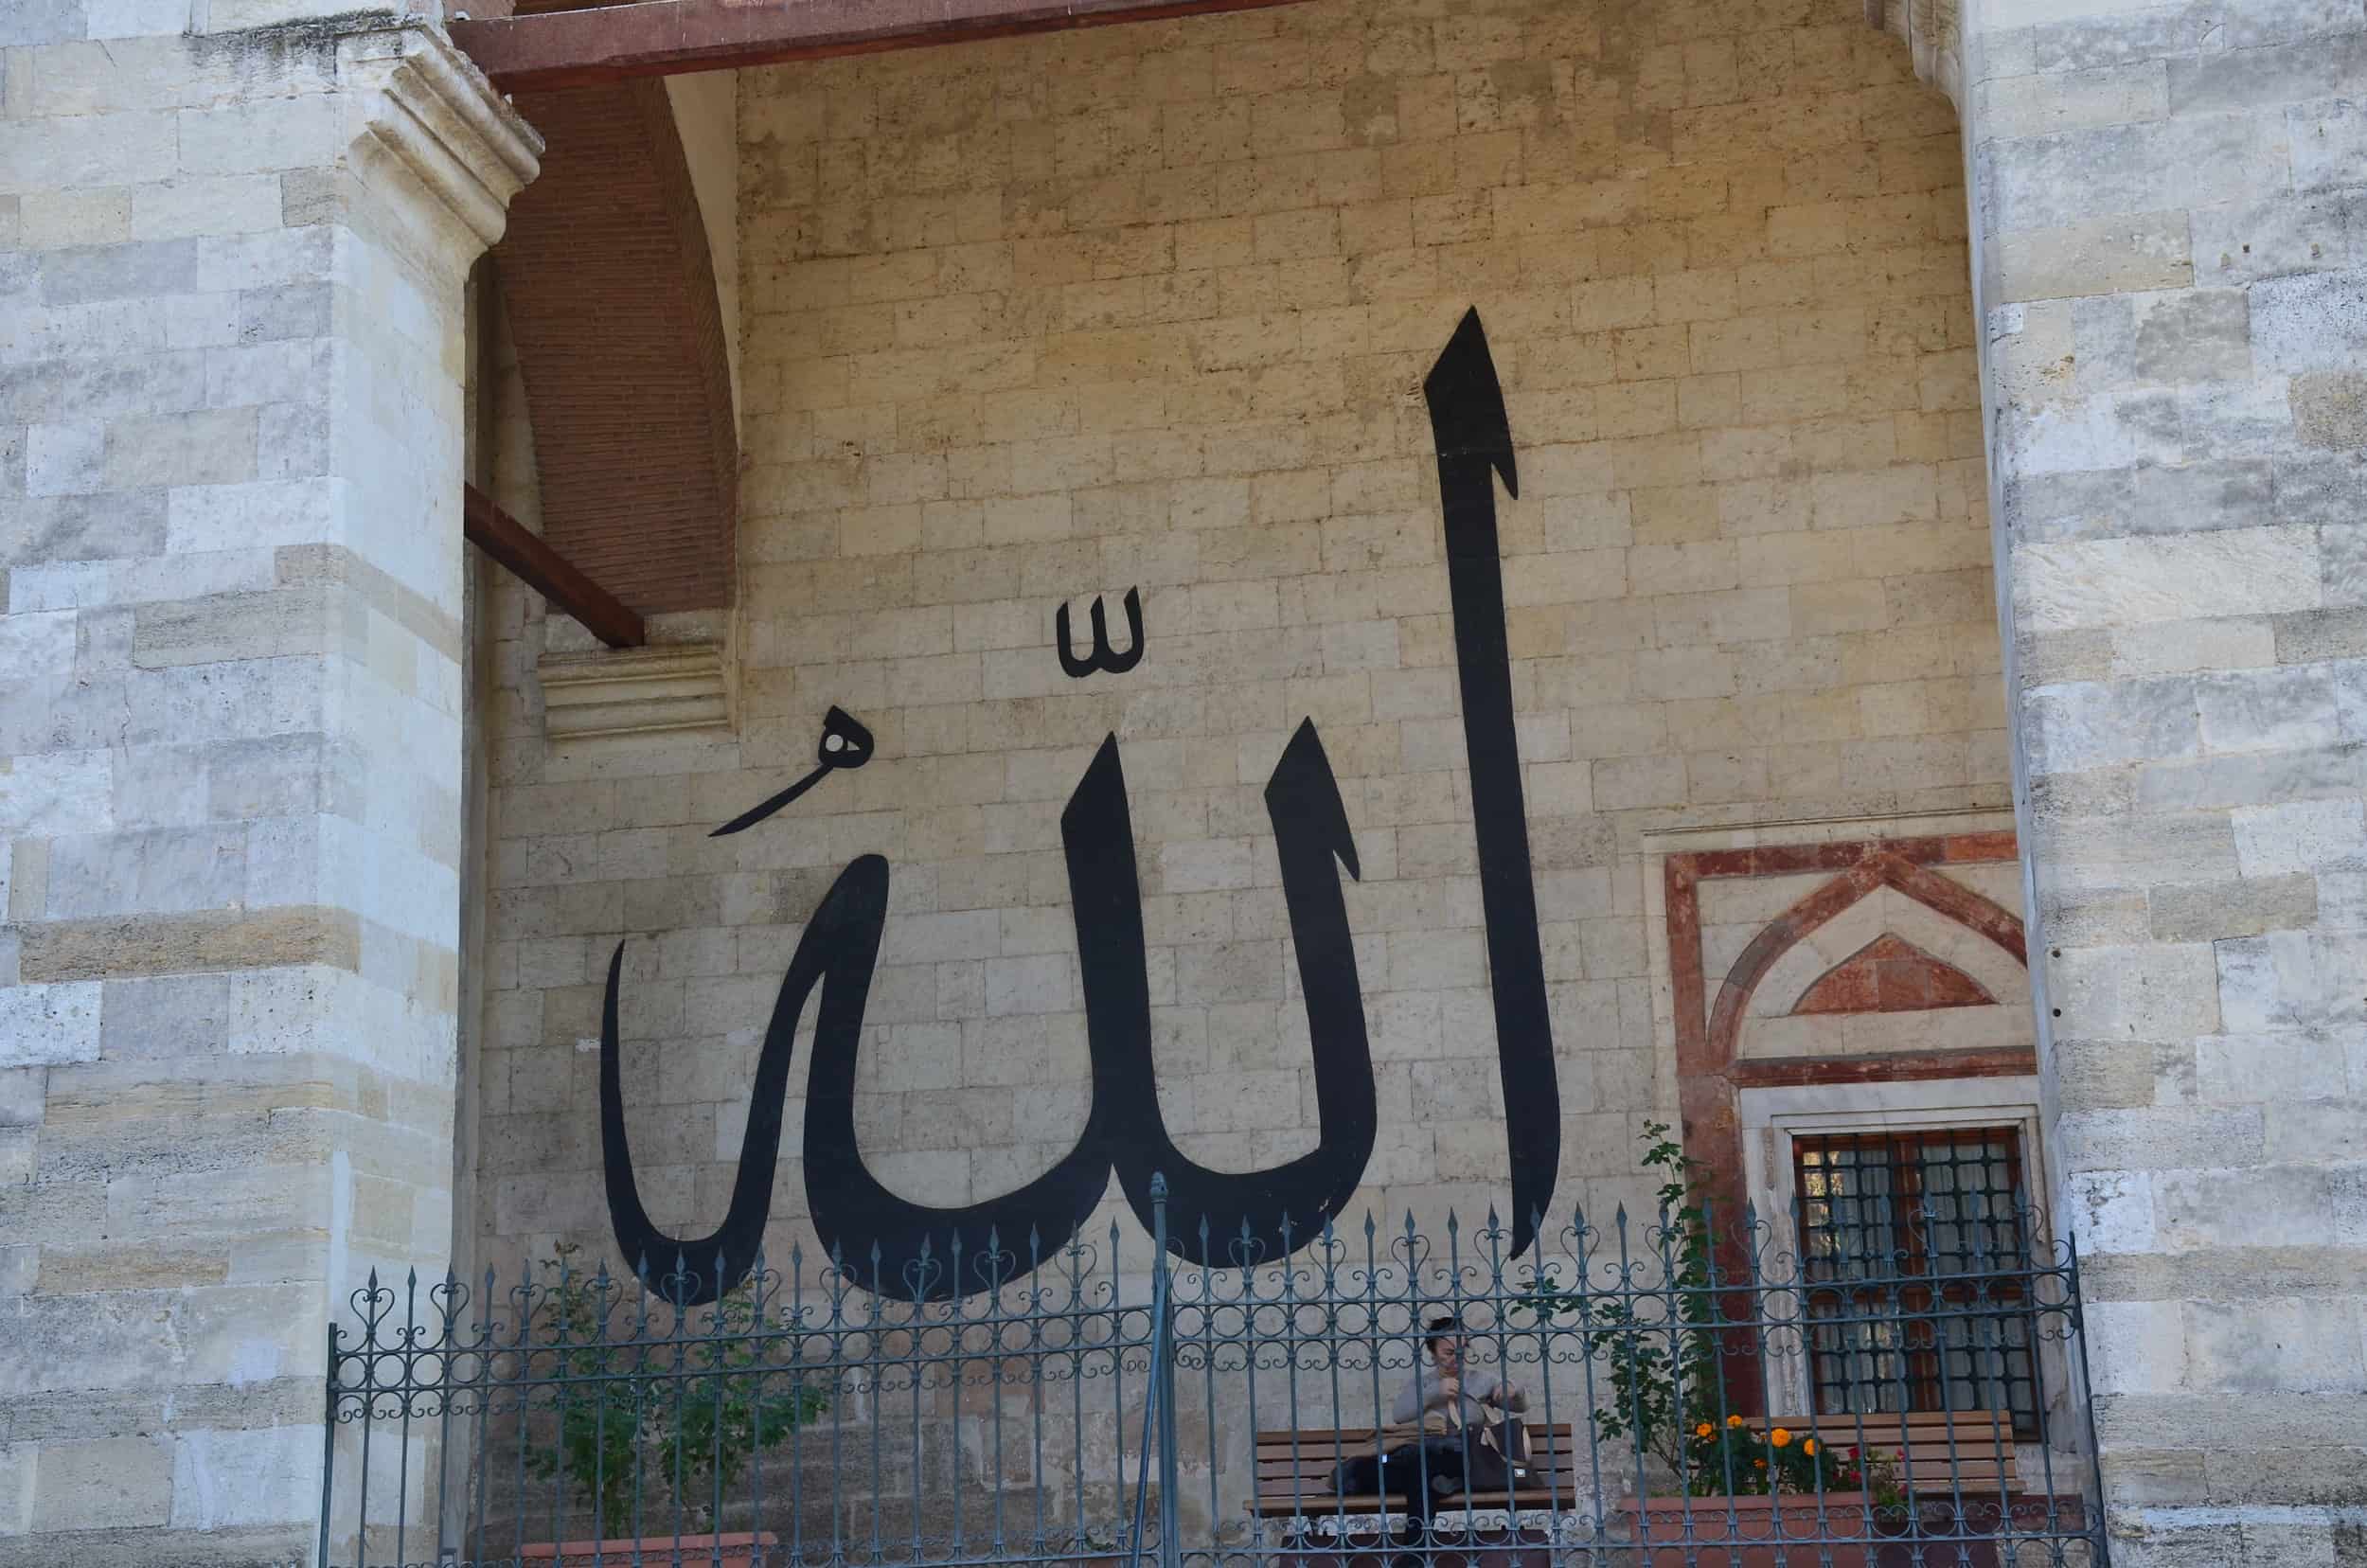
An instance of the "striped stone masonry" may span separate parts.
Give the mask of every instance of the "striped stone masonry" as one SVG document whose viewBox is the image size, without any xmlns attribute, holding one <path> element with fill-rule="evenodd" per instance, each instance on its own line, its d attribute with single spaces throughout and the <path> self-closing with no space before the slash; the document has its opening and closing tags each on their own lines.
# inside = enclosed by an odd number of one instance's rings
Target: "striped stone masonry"
<svg viewBox="0 0 2367 1568">
<path fill-rule="evenodd" d="M 539 140 L 428 25 L 279 17 L 251 29 L 186 34 L 171 8 L 64 3 L 12 8 L 0 21 L 9 84 L 0 130 L 0 1559 L 29 1534 L 41 1561 L 290 1561 L 306 1556 L 318 1530 L 325 1333 L 330 1302 L 373 1262 L 432 1264 L 449 1253 L 460 871 L 462 302 L 465 273 L 536 166 Z"/>
</svg>

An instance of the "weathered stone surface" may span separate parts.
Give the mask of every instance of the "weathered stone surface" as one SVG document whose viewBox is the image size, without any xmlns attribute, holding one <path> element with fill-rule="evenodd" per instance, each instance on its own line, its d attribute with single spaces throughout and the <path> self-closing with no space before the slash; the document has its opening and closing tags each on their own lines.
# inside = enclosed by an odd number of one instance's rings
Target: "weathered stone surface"
<svg viewBox="0 0 2367 1568">
<path fill-rule="evenodd" d="M 2099 289 L 2154 289 L 2180 287 L 2194 280 L 2196 274 L 2189 225 L 2179 213 L 2165 212 L 2078 221 L 1999 236 L 1995 241 L 2007 278 L 2001 290 L 2002 301 L 2027 301 L 2068 297 Z"/>
<path fill-rule="evenodd" d="M 2315 608 L 2321 601 L 2318 542 L 2314 529 L 2240 527 L 2169 538 L 2031 545 L 2016 552 L 2015 569 L 2028 613 L 2044 625 L 2120 625 L 2221 615 L 2265 614 Z"/>
<path fill-rule="evenodd" d="M 46 1562 L 294 1561 L 314 1543 L 323 1309 L 347 1254 L 425 1253 L 450 1187 L 462 680 L 457 652 L 463 274 L 535 155 L 532 138 L 429 27 L 383 19 L 306 27 L 302 43 L 192 39 L 188 8 L 140 0 L 9 9 L 0 271 L 0 875 L 9 924 L 0 941 L 0 1530 Z M 274 546 L 317 550 L 282 578 Z"/>
<path fill-rule="evenodd" d="M 184 1430 L 175 1434 L 170 1523 L 177 1529 L 211 1531 L 226 1527 L 274 1524 L 303 1513 L 318 1494 L 320 1455 L 304 1428 L 291 1425 L 248 1431 Z"/>
<path fill-rule="evenodd" d="M 2288 393 L 2297 435 L 2305 446 L 2355 453 L 2367 447 L 2367 373 L 2313 372 L 2292 378 Z"/>
<path fill-rule="evenodd" d="M 0 989 L 0 1068 L 23 1068 L 95 1060 L 99 1053 L 99 988 L 86 982 L 63 984 L 22 983 Z"/>
<path fill-rule="evenodd" d="M 2070 772 L 2200 754 L 2200 723 L 2195 682 L 2172 678 L 2111 683 L 2091 682 L 2052 686 L 2029 693 L 2025 702 L 2042 725 L 2039 760 L 2048 771 Z"/>
<path fill-rule="evenodd" d="M 2263 370 L 2289 374 L 2307 372 L 2354 372 L 2367 352 L 2367 272 L 2354 271 L 2265 279 L 2252 287 L 2254 350 Z"/>
<path fill-rule="evenodd" d="M 316 964 L 351 970 L 360 964 L 359 931 L 348 911 L 301 906 L 253 913 L 211 912 L 114 919 L 55 920 L 30 927 L 24 935 L 20 965 L 27 981 L 92 980 L 138 974 L 260 969 Z"/>
<path fill-rule="evenodd" d="M 2033 814 L 2034 935 L 2051 955 L 2041 1047 L 2057 1057 L 2061 1148 L 2084 1245 L 2109 1240 L 2087 1275 L 2096 1296 L 2145 1305 L 2091 1308 L 2105 1483 L 2115 1505 L 2145 1515 L 2115 1535 L 2114 1557 L 2134 1561 L 2337 1560 L 2332 1533 L 2305 1510 L 2344 1495 L 2338 1463 L 2275 1479 L 2279 1453 L 2359 1450 L 2334 1409 L 2362 1376 L 2353 1326 L 2367 1290 L 2367 1190 L 2344 1112 L 2358 1092 L 2344 1034 L 2367 1009 L 2367 970 L 2351 935 L 2362 774 L 2346 706 L 2360 649 L 2346 615 L 2361 604 L 2357 410 L 2360 350 L 2354 81 L 2367 26 L 2357 6 L 2297 0 L 2240 9 L 2073 5 L 1967 22 L 1968 138 L 1984 179 L 1973 203 L 1992 375 L 2002 405 L 1990 462 L 2004 485 L 2006 609 L 2012 646 L 2040 652 L 2016 701 Z M 2183 832 L 2217 846 L 2207 874 L 2158 851 Z M 2111 633 L 2103 657 L 2047 658 L 2095 628 Z M 2140 389 L 2162 384 L 2175 415 Z"/>
<path fill-rule="evenodd" d="M 2326 194 L 2305 196 L 2279 189 L 2270 193 L 2246 192 L 2222 205 L 2198 205 L 2189 219 L 2197 282 L 2234 284 L 2291 274 L 2340 270 L 2354 263 L 2354 239 L 2347 197 Z"/>
<path fill-rule="evenodd" d="M 2318 916 L 2317 879 L 2305 875 L 2287 875 L 2227 882 L 2156 886 L 2150 891 L 2151 933 L 2162 941 L 2190 941 L 2258 935 L 2272 930 L 2307 928 L 2315 923 Z"/>
<path fill-rule="evenodd" d="M 2366 1370 L 2358 1335 L 2323 1334 L 2323 1309 L 2305 1299 L 2287 1298 L 2237 1302 L 2197 1302 L 2185 1308 L 2194 1375 L 2211 1379 L 2216 1385 L 2241 1392 L 2337 1391 L 2356 1387 Z"/>
<path fill-rule="evenodd" d="M 2249 877 L 2353 867 L 2367 851 L 2367 810 L 2358 798 L 2323 800 L 2277 804 L 2238 810 L 2234 817 L 2239 862 Z"/>
</svg>

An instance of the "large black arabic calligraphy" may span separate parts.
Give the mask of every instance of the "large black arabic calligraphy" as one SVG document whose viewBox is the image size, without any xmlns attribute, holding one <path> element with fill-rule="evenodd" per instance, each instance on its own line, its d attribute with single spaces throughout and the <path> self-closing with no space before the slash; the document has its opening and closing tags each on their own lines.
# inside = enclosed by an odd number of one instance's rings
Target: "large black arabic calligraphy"
<svg viewBox="0 0 2367 1568">
<path fill-rule="evenodd" d="M 803 1149 L 810 1211 L 818 1236 L 857 1281 L 872 1292 L 951 1299 L 988 1286 L 942 1264 L 951 1237 L 1047 1258 L 1077 1234 L 1115 1174 L 1131 1208 L 1148 1225 L 1152 1176 L 1166 1176 L 1172 1210 L 1196 1221 L 1170 1228 L 1174 1250 L 1198 1264 L 1276 1257 L 1312 1239 L 1357 1188 L 1376 1142 L 1376 1093 L 1356 958 L 1339 873 L 1360 874 L 1345 809 L 1315 724 L 1307 721 L 1288 743 L 1265 788 L 1310 1038 L 1321 1131 L 1316 1149 L 1266 1171 L 1208 1170 L 1177 1149 L 1159 1108 L 1153 1066 L 1148 956 L 1126 783 L 1116 737 L 1104 740 L 1062 811 L 1061 830 L 1083 984 L 1092 1080 L 1086 1122 L 1070 1152 L 1017 1191 L 953 1209 L 917 1203 L 892 1193 L 870 1173 L 858 1148 L 853 1114 L 857 1054 L 888 905 L 889 864 L 877 854 L 850 862 L 815 909 L 783 979 L 761 1048 L 732 1196 L 721 1225 L 691 1240 L 661 1233 L 642 1203 L 625 1127 L 617 1021 L 623 943 L 611 959 L 602 1012 L 601 1129 L 611 1218 L 623 1254 L 685 1305 L 713 1300 L 750 1272 L 768 1219 L 796 1024 L 819 987 Z M 1512 707 L 1492 478 L 1516 486 L 1508 419 L 1476 311 L 1467 315 L 1425 383 L 1436 445 L 1511 1160 L 1515 1256 L 1525 1251 L 1553 1195 L 1559 1114 Z M 779 810 L 838 768 L 858 767 L 871 756 L 868 731 L 832 708 L 816 770 L 718 832 L 739 831 Z"/>
<path fill-rule="evenodd" d="M 1476 310 L 1468 312 L 1424 383 L 1436 453 L 1486 931 L 1505 1113 L 1514 1219 L 1514 1257 L 1527 1250 L 1537 1220 L 1550 1205 L 1559 1154 L 1559 1107 L 1511 691 L 1509 655 L 1493 477 L 1500 474 L 1508 494 L 1519 495 L 1513 446 L 1497 372 Z"/>
</svg>

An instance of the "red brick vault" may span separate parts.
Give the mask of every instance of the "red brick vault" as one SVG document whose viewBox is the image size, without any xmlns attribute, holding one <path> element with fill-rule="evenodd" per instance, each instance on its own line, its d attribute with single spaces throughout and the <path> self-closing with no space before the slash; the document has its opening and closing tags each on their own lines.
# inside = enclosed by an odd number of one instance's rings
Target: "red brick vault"
<svg viewBox="0 0 2367 1568">
<path fill-rule="evenodd" d="M 547 138 L 543 175 L 513 203 L 509 230 L 492 253 L 532 419 L 544 542 L 600 586 L 639 612 L 721 607 L 732 598 L 738 455 L 725 333 L 708 241 L 664 83 L 647 80 L 518 96 L 518 108 Z"/>
</svg>

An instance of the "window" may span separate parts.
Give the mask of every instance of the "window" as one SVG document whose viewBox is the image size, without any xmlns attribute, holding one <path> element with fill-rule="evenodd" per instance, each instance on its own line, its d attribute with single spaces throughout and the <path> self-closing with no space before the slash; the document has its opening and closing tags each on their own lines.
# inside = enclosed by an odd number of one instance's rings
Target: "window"
<svg viewBox="0 0 2367 1568">
<path fill-rule="evenodd" d="M 1794 1137 L 1793 1147 L 1808 1314 L 1827 1322 L 1810 1332 L 1809 1372 L 1817 1414 L 1838 1416 L 1920 1411 L 2009 1410 L 2018 1434 L 2037 1435 L 2038 1401 L 2025 1278 L 2017 1274 L 2032 1264 L 2019 1129 L 1995 1127 Z"/>
</svg>

